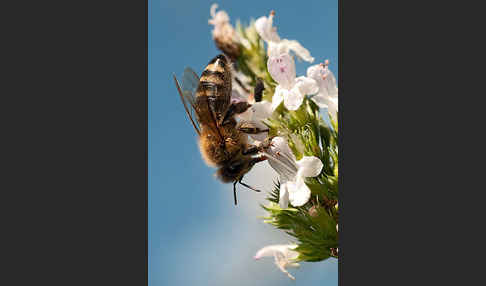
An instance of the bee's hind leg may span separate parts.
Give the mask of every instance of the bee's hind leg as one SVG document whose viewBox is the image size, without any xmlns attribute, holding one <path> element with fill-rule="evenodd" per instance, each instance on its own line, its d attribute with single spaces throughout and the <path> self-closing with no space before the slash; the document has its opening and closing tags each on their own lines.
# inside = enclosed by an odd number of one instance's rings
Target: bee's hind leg
<svg viewBox="0 0 486 286">
<path fill-rule="evenodd" d="M 239 183 L 244 186 L 256 192 L 261 192 L 260 190 L 256 189 L 253 187 L 246 184 L 242 182 L 243 177 L 233 183 L 234 200 L 235 205 L 237 205 L 236 187 L 237 183 Z"/>
<path fill-rule="evenodd" d="M 254 90 L 254 94 L 255 102 L 261 102 L 262 100 L 263 95 L 263 91 L 265 88 L 263 82 L 261 78 L 257 78 L 256 83 Z"/>
<path fill-rule="evenodd" d="M 256 155 L 260 150 L 260 148 L 258 146 L 254 145 L 248 145 L 247 148 L 242 151 L 242 154 L 245 155 Z"/>
<path fill-rule="evenodd" d="M 238 182 L 239 183 L 244 186 L 256 192 L 261 192 L 261 191 L 249 185 L 246 185 L 248 184 L 242 182 L 243 177 L 239 179 Z"/>
<path fill-rule="evenodd" d="M 246 150 L 245 148 L 242 152 L 243 155 L 255 155 L 266 150 L 272 146 L 272 139 L 276 136 L 269 136 L 263 141 L 257 145 L 247 145 Z M 256 162 L 264 161 L 267 158 L 263 156 L 259 159 L 260 157 L 254 158 L 260 160 Z"/>
</svg>

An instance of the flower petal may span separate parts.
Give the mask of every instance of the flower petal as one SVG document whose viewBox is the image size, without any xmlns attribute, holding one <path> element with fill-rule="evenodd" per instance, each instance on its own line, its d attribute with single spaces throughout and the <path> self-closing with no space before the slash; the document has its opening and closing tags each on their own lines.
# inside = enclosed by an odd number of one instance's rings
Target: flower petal
<svg viewBox="0 0 486 286">
<path fill-rule="evenodd" d="M 255 21 L 255 28 L 257 32 L 262 39 L 267 42 L 273 41 L 277 42 L 281 40 L 277 33 L 276 27 L 272 27 L 273 23 L 273 14 L 271 14 L 268 18 L 264 16 L 259 18 Z"/>
<path fill-rule="evenodd" d="M 293 206 L 297 207 L 302 206 L 307 203 L 310 198 L 311 192 L 307 185 L 305 184 L 304 179 L 303 177 L 297 175 L 296 182 L 292 181 L 287 182 L 287 190 L 289 194 L 289 200 L 292 205 Z"/>
<path fill-rule="evenodd" d="M 293 87 L 296 76 L 295 63 L 292 57 L 288 54 L 283 54 L 273 57 L 269 57 L 267 64 L 268 70 L 273 79 L 279 83 L 282 87 L 289 90 Z"/>
<path fill-rule="evenodd" d="M 213 19 L 208 20 L 208 23 L 215 26 L 215 30 L 216 29 L 220 28 L 226 24 L 229 24 L 229 17 L 227 13 L 223 10 L 216 12 L 216 10 L 218 6 L 217 4 L 213 4 L 210 9 L 210 14 L 212 18 Z"/>
<path fill-rule="evenodd" d="M 309 51 L 302 46 L 299 42 L 295 40 L 291 40 L 283 39 L 284 40 L 280 41 L 280 45 L 284 45 L 287 50 L 287 53 L 290 49 L 291 50 L 295 53 L 297 57 L 305 61 L 309 62 L 313 62 L 315 59 L 311 56 Z"/>
<path fill-rule="evenodd" d="M 268 161 L 270 165 L 279 175 L 281 184 L 283 184 L 290 180 L 294 180 L 297 174 L 298 168 L 296 164 L 296 159 L 285 138 L 281 137 L 276 137 L 272 139 L 270 148 L 267 150 L 268 156 Z"/>
<path fill-rule="evenodd" d="M 280 156 L 288 158 L 289 161 L 295 162 L 296 160 L 294 155 L 288 144 L 287 140 L 283 137 L 279 136 L 276 137 L 271 140 L 272 145 L 270 148 L 273 152 L 277 153 Z M 294 169 L 297 171 L 297 168 Z"/>
<path fill-rule="evenodd" d="M 319 87 L 314 79 L 303 76 L 299 76 L 301 77 L 296 78 L 296 85 L 299 89 L 302 94 L 306 95 L 310 95 L 318 93 L 319 89 Z"/>
<path fill-rule="evenodd" d="M 285 245 L 281 244 L 282 245 L 270 245 L 262 248 L 258 251 L 254 257 L 255 259 L 259 259 L 263 257 L 269 257 L 274 256 L 278 253 L 282 254 L 289 259 L 295 259 L 298 257 L 298 253 L 293 250 L 298 246 L 294 244 Z"/>
<path fill-rule="evenodd" d="M 280 270 L 287 275 L 290 279 L 295 280 L 295 277 L 290 274 L 286 269 L 286 265 L 287 267 L 289 264 L 288 260 L 286 257 L 279 253 L 276 253 L 275 257 L 274 255 L 275 263 Z"/>
<path fill-rule="evenodd" d="M 309 67 L 308 66 L 307 73 L 307 77 L 312 78 L 316 80 L 323 77 L 322 76 L 321 71 L 323 67 L 321 64 L 315 64 L 317 65 L 313 65 Z"/>
<path fill-rule="evenodd" d="M 289 110 L 297 110 L 300 106 L 302 103 L 304 98 L 304 94 L 302 94 L 297 86 L 293 88 L 288 93 L 284 94 L 284 103 L 285 107 Z"/>
<path fill-rule="evenodd" d="M 322 93 L 318 93 L 318 94 L 312 97 L 311 99 L 321 108 L 328 108 L 328 98 L 324 95 Z"/>
<path fill-rule="evenodd" d="M 271 116 L 273 111 L 272 110 L 272 103 L 269 102 L 264 100 L 264 101 L 257 102 L 253 104 L 251 108 L 252 114 L 252 120 L 260 120 L 265 119 Z"/>
<path fill-rule="evenodd" d="M 321 172 L 323 167 L 323 165 L 322 161 L 318 158 L 314 156 L 304 156 L 301 160 L 297 161 L 297 164 L 299 168 L 298 172 L 300 176 L 307 177 L 314 177 L 318 176 Z"/>
<path fill-rule="evenodd" d="M 272 111 L 273 111 L 280 105 L 284 98 L 284 93 L 288 92 L 288 91 L 284 89 L 279 85 L 278 85 L 275 90 L 274 94 L 272 98 L 272 102 L 271 107 Z"/>
<path fill-rule="evenodd" d="M 284 183 L 280 185 L 279 198 L 279 206 L 283 209 L 284 209 L 288 208 L 289 198 L 289 194 L 287 189 L 287 185 L 288 184 Z"/>
<path fill-rule="evenodd" d="M 337 97 L 338 95 L 338 90 L 336 80 L 332 71 L 328 70 L 328 73 L 325 79 L 326 83 L 327 81 L 327 86 L 328 92 L 331 97 Z"/>
<path fill-rule="evenodd" d="M 321 93 L 327 97 L 338 97 L 338 89 L 336 84 L 336 80 L 333 73 L 329 69 L 327 65 L 321 64 L 311 66 L 307 70 L 307 76 L 312 79 L 316 80 L 319 87 L 319 93 Z"/>
<path fill-rule="evenodd" d="M 277 57 L 283 54 L 288 54 L 289 52 L 288 46 L 281 44 L 280 40 L 279 42 L 268 42 L 268 44 L 267 53 L 268 57 Z"/>
<path fill-rule="evenodd" d="M 259 259 L 263 257 L 272 256 L 274 257 L 275 263 L 280 270 L 284 273 L 288 275 L 288 277 L 294 280 L 296 279 L 286 270 L 286 267 L 297 267 L 300 265 L 294 261 L 299 257 L 299 253 L 294 250 L 298 245 L 292 244 L 287 245 L 273 245 L 267 246 L 259 250 L 254 257 L 255 259 Z"/>
<path fill-rule="evenodd" d="M 335 98 L 329 98 L 328 112 L 335 118 L 337 118 L 338 106 L 338 99 L 337 97 Z"/>
</svg>

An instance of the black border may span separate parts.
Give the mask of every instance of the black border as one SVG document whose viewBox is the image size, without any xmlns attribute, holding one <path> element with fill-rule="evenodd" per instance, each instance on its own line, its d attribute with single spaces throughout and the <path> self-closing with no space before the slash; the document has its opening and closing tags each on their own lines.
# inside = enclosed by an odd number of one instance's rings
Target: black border
<svg viewBox="0 0 486 286">
<path fill-rule="evenodd" d="M 2 97 L 2 163 L 3 167 L 1 184 L 2 238 L 2 260 L 6 266 L 0 278 L 0 285 L 148 285 L 147 253 L 148 145 L 148 65 L 148 1 L 88 1 L 78 2 L 6 2 L 2 7 L 2 20 L 6 23 L 2 39 L 3 48 L 1 93 Z"/>
<path fill-rule="evenodd" d="M 145 130 L 145 172 L 146 176 L 145 177 L 145 281 L 144 285 L 148 285 L 148 273 L 149 269 L 148 264 L 148 204 L 149 206 L 148 199 L 148 144 L 148 18 L 149 20 L 148 13 L 148 0 L 144 0 L 145 4 L 145 61 L 146 65 L 145 72 Z"/>
</svg>

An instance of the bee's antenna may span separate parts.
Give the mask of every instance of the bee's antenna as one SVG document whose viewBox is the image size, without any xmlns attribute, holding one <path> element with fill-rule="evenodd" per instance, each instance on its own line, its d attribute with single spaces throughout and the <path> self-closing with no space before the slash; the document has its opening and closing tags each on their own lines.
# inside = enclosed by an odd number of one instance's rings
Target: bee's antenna
<svg viewBox="0 0 486 286">
<path fill-rule="evenodd" d="M 236 206 L 237 204 L 236 189 L 236 185 L 238 181 L 235 181 L 233 185 L 234 189 L 234 200 Z"/>
</svg>

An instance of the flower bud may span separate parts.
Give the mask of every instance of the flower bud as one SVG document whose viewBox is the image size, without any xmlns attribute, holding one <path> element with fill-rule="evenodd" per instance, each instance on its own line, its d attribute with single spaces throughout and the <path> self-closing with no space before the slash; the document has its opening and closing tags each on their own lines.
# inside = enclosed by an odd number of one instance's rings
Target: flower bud
<svg viewBox="0 0 486 286">
<path fill-rule="evenodd" d="M 216 13 L 217 4 L 213 4 L 211 7 L 210 13 L 212 17 L 208 22 L 210 24 L 215 26 L 212 32 L 215 43 L 218 49 L 228 56 L 234 63 L 241 53 L 240 46 L 238 42 L 238 37 L 234 29 L 229 22 L 229 16 L 225 11 L 221 10 Z"/>
<path fill-rule="evenodd" d="M 318 213 L 318 208 L 317 210 L 318 206 L 316 205 L 315 205 L 311 207 L 308 212 L 310 213 L 308 214 L 312 217 L 317 217 Z"/>
</svg>

